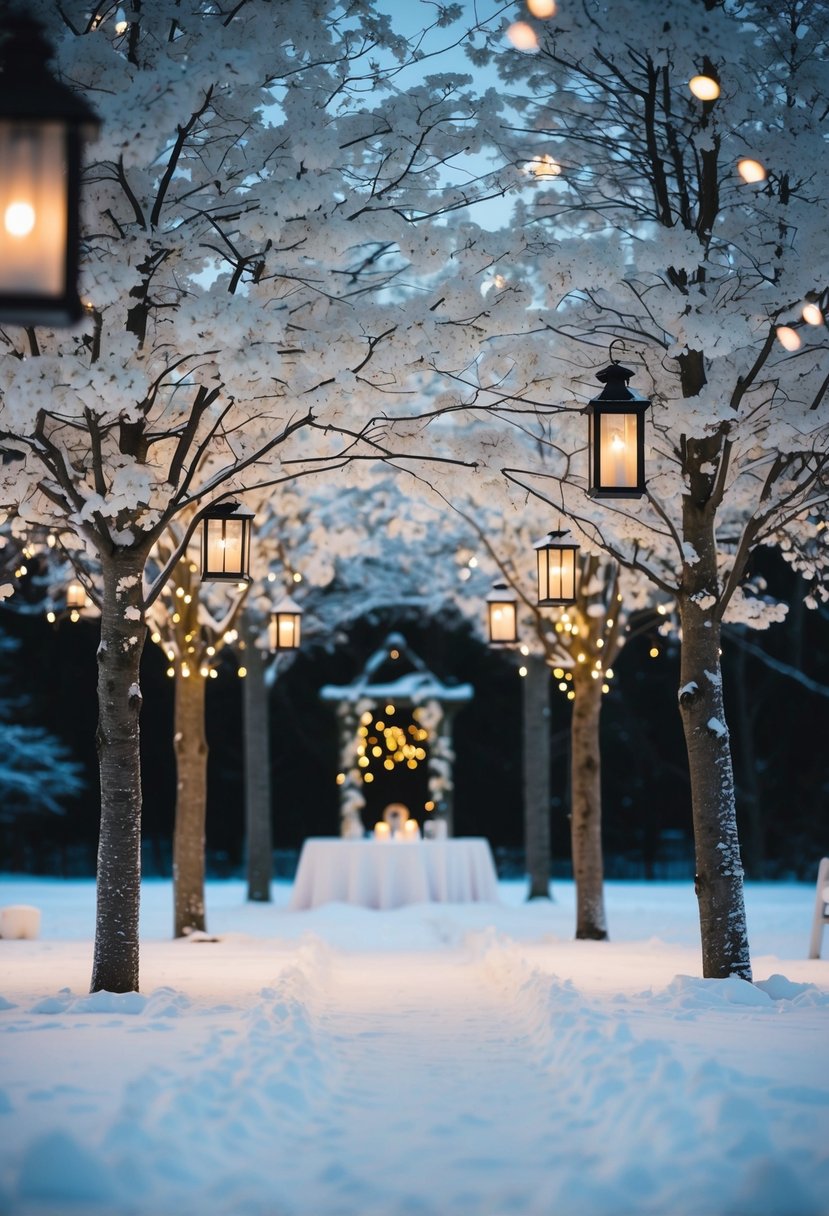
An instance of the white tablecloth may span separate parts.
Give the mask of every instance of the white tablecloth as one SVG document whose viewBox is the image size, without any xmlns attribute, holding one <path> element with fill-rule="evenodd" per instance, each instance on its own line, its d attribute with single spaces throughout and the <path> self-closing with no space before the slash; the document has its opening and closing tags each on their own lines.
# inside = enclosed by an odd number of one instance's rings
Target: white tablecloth
<svg viewBox="0 0 829 1216">
<path fill-rule="evenodd" d="M 351 840 L 336 838 L 309 838 L 304 843 L 289 905 L 292 910 L 306 909 L 336 901 L 377 909 L 395 908 L 407 904 L 427 902 L 498 902 L 497 878 L 488 842 L 482 838 L 462 838 L 410 842 L 404 841 Z"/>
</svg>

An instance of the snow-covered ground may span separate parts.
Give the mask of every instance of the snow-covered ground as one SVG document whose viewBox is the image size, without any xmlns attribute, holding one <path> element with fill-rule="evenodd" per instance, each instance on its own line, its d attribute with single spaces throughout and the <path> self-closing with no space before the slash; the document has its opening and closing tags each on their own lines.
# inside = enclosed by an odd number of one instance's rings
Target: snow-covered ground
<svg viewBox="0 0 829 1216">
<path fill-rule="evenodd" d="M 95 895 L 90 882 L 0 878 L 0 905 L 34 903 L 44 914 L 38 941 L 0 941 L 0 1213 L 33 1215 L 192 1216 L 812 1216 L 829 1213 L 829 959 L 806 961 L 814 889 L 807 886 L 749 886 L 747 900 L 756 984 L 700 980 L 696 901 L 688 884 L 608 884 L 611 943 L 574 943 L 573 888 L 558 882 L 555 903 L 523 903 L 523 884 L 500 883 L 500 905 L 421 905 L 383 913 L 334 904 L 311 912 L 288 912 L 288 884 L 276 884 L 274 905 L 246 905 L 240 882 L 209 884 L 209 925 L 220 941 L 168 940 L 173 911 L 169 883 L 147 882 L 143 892 L 142 994 L 88 996 Z"/>
</svg>

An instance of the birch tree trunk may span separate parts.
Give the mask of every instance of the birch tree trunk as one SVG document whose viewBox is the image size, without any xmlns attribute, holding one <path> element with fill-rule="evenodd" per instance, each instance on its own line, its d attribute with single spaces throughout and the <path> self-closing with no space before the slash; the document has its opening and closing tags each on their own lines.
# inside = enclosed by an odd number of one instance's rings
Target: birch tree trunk
<svg viewBox="0 0 829 1216">
<path fill-rule="evenodd" d="M 98 651 L 98 721 L 96 737 L 100 776 L 101 816 L 97 863 L 96 924 L 91 991 L 136 992 L 139 986 L 139 917 L 141 862 L 141 791 L 139 719 L 141 704 L 139 670 L 145 635 L 142 606 L 142 577 L 146 556 L 143 552 L 116 550 L 114 554 L 101 554 L 102 605 L 100 643 Z"/>
<path fill-rule="evenodd" d="M 690 473 L 690 492 L 683 498 L 683 538 L 692 549 L 693 560 L 684 562 L 682 586 L 678 601 L 682 630 L 680 706 L 689 764 L 696 857 L 695 885 L 700 915 L 703 973 L 705 978 L 724 978 L 733 975 L 752 980 L 743 895 L 743 873 L 737 829 L 734 781 L 729 736 L 725 718 L 720 658 L 719 589 L 713 509 L 707 496 L 696 489 L 710 452 L 704 441 L 687 441 L 687 460 Z"/>
<path fill-rule="evenodd" d="M 245 823 L 246 833 L 247 898 L 251 901 L 266 902 L 271 900 L 272 860 L 271 788 L 270 773 L 268 694 L 265 655 L 255 644 L 256 633 L 245 620 L 243 627 L 246 644 L 246 658 L 247 676 L 243 682 Z"/>
<path fill-rule="evenodd" d="M 543 655 L 530 654 L 525 661 L 527 675 L 523 681 L 523 756 L 525 869 L 530 883 L 527 899 L 550 898 L 551 833 L 550 826 L 550 711 L 549 703 L 550 679 L 549 668 Z"/>
<path fill-rule="evenodd" d="M 175 678 L 174 742 L 177 771 L 177 790 L 173 847 L 174 910 L 174 937 L 183 937 L 195 931 L 206 931 L 204 886 L 205 868 L 205 835 L 208 751 L 205 730 L 205 679 L 196 668 L 186 678 L 178 668 Z"/>
<path fill-rule="evenodd" d="M 591 677 L 591 670 L 587 664 L 576 664 L 573 673 L 574 698 L 571 728 L 571 846 L 577 901 L 576 939 L 603 940 L 608 938 L 603 891 L 603 858 L 601 832 L 601 774 L 599 733 L 602 697 L 602 681 Z"/>
</svg>

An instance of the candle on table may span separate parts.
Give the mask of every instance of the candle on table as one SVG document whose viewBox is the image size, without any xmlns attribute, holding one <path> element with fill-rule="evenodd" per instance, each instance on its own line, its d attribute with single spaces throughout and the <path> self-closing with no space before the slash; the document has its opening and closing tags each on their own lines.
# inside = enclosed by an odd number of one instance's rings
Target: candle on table
<svg viewBox="0 0 829 1216">
<path fill-rule="evenodd" d="M 376 822 L 374 829 L 374 836 L 376 840 L 389 840 L 391 833 L 389 824 L 384 822 Z"/>
</svg>

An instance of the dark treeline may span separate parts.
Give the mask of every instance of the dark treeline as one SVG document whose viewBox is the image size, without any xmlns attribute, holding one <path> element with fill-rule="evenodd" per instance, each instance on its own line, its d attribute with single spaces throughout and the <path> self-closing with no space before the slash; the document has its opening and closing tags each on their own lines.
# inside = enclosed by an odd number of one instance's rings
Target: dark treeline
<svg viewBox="0 0 829 1216">
<path fill-rule="evenodd" d="M 455 720 L 455 831 L 489 837 L 504 873 L 521 873 L 522 832 L 520 656 L 490 651 L 462 620 L 423 620 L 411 611 L 372 613 L 325 643 L 310 644 L 279 677 L 271 693 L 271 751 L 274 838 L 279 872 L 287 873 L 305 836 L 338 833 L 337 740 L 334 710 L 318 698 L 323 683 L 347 684 L 392 628 L 404 632 L 411 646 L 443 680 L 472 683 L 476 695 Z M 829 762 L 818 725 L 826 716 L 829 687 L 829 615 L 803 609 L 795 576 L 769 560 L 775 592 L 791 599 L 789 620 L 763 633 L 731 628 L 726 634 L 723 657 L 736 773 L 743 858 L 750 878 L 813 878 L 818 858 L 829 850 Z M 604 844 L 608 877 L 691 877 L 693 870 L 689 789 L 677 702 L 678 646 L 657 633 L 656 623 L 624 648 L 604 707 L 602 733 Z M 0 628 L 22 643 L 6 663 L 6 696 L 21 699 L 15 717 L 48 729 L 66 744 L 87 773 L 84 792 L 67 803 L 65 815 L 21 813 L 0 822 L 0 869 L 58 874 L 93 874 L 99 820 L 95 746 L 95 622 L 47 624 L 39 614 L 20 615 L 5 609 Z M 244 853 L 241 681 L 230 658 L 208 688 L 207 722 L 209 749 L 208 851 L 210 872 L 220 875 L 240 872 Z M 175 784 L 172 742 L 172 686 L 161 650 L 148 644 L 143 661 L 144 871 L 169 874 Z M 551 689 L 553 873 L 566 875 L 569 866 L 568 765 L 569 704 L 552 680 Z M 386 787 L 369 800 L 365 822 L 372 823 L 387 799 L 416 804 L 423 794 L 420 770 L 393 790 Z"/>
</svg>

